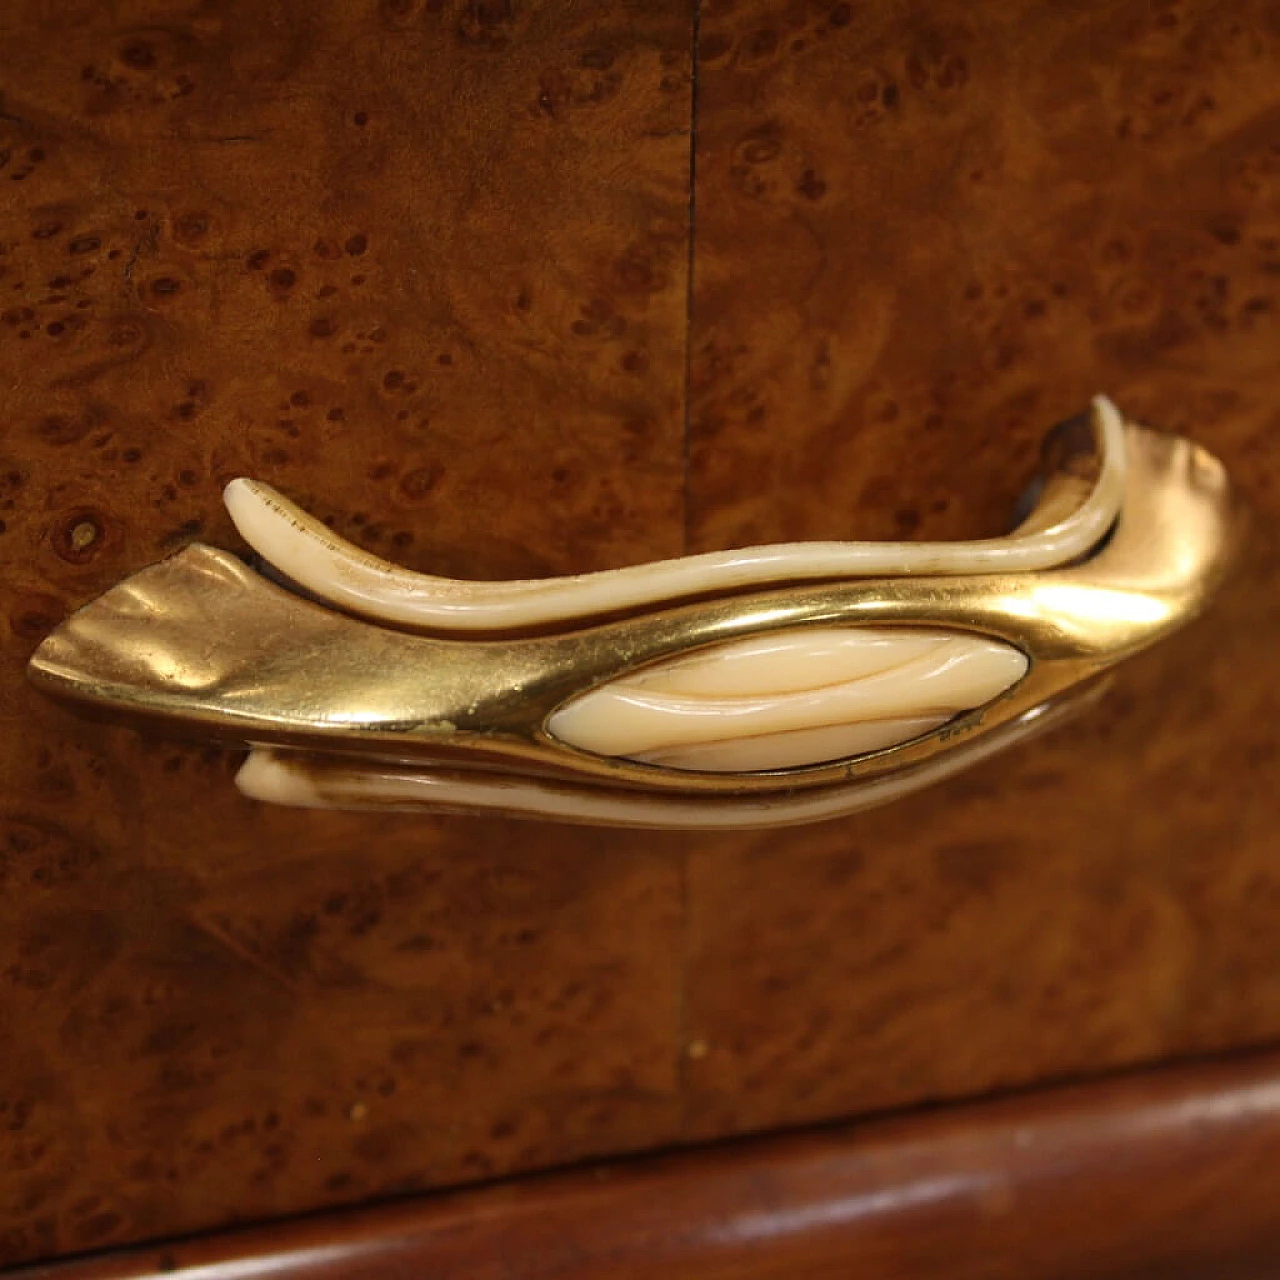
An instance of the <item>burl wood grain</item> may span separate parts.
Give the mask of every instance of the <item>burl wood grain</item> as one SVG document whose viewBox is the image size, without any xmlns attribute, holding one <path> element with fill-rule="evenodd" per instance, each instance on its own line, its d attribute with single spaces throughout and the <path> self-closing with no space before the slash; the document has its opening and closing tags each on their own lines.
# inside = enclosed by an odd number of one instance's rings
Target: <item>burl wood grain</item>
<svg viewBox="0 0 1280 1280">
<path fill-rule="evenodd" d="M 979 537 L 1006 529 L 1043 429 L 1105 389 L 1132 415 L 1195 437 L 1221 456 L 1260 514 L 1254 556 L 1240 584 L 1197 629 L 1134 663 L 1106 704 L 1077 725 L 915 800 L 821 828 L 699 843 L 689 859 L 688 969 L 690 1137 L 753 1129 L 974 1092 L 1280 1036 L 1280 565 L 1274 552 L 1280 487 L 1280 9 L 1273 3 L 972 4 L 897 0 L 868 4 L 706 0 L 700 20 L 689 515 L 694 550 L 783 537 Z"/>
<path fill-rule="evenodd" d="M 1170 1069 L 799 1134 L 718 1145 L 710 1150 L 620 1162 L 347 1213 L 22 1270 L 14 1280 L 233 1280 L 247 1274 L 309 1280 L 653 1280 L 1026 1280 L 1273 1280 L 1280 1257 L 1280 1199 L 1275 1194 L 1275 1168 L 1280 1155 L 1280 1063 L 1273 1053 L 1185 1069 Z"/>
<path fill-rule="evenodd" d="M 0 1263 L 477 1178 L 678 1137 L 680 853 L 634 836 L 489 822 L 397 822 L 272 812 L 236 798 L 229 756 L 83 723 L 26 688 L 22 665 L 42 634 L 74 606 L 193 538 L 236 547 L 219 488 L 238 473 L 264 477 L 368 547 L 409 564 L 482 577 L 600 567 L 680 552 L 691 20 L 684 5 L 412 0 L 188 5 L 0 5 L 0 620 L 0 809 Z"/>
<path fill-rule="evenodd" d="M 1280 280 L 1280 9 L 1270 0 L 1149 0 L 1058 5 L 1021 1 L 976 7 L 958 0 L 809 4 L 772 0 L 706 0 L 700 24 L 690 517 L 695 548 L 796 536 L 963 537 L 1004 529 L 1044 429 L 1105 389 L 1131 414 L 1195 436 L 1224 457 L 1251 496 L 1273 517 L 1278 509 L 1275 368 Z"/>
<path fill-rule="evenodd" d="M 0 1261 L 12 1262 L 507 1174 L 608 1153 L 865 1112 L 1280 1036 L 1277 666 L 1280 571 L 1274 551 L 1280 424 L 1273 393 L 1280 268 L 1280 18 L 1267 3 L 1032 5 L 707 3 L 700 15 L 694 242 L 688 240 L 691 5 L 435 0 L 231 3 L 198 9 L 153 5 L 7 5 L 0 14 L 0 372 L 5 416 L 0 448 L 0 796 Z M 899 806 L 816 829 L 733 837 L 622 834 L 488 820 L 367 818 L 267 810 L 235 797 L 230 756 L 83 722 L 28 691 L 21 667 L 41 636 L 72 607 L 191 538 L 236 547 L 217 490 L 242 471 L 275 484 L 369 547 L 415 567 L 476 576 L 573 571 L 777 536 L 967 536 L 1003 527 L 1043 429 L 1102 387 L 1151 423 L 1189 431 L 1223 456 L 1261 513 L 1255 558 L 1234 593 L 1196 630 L 1136 663 L 1103 710 L 1049 740 Z"/>
</svg>

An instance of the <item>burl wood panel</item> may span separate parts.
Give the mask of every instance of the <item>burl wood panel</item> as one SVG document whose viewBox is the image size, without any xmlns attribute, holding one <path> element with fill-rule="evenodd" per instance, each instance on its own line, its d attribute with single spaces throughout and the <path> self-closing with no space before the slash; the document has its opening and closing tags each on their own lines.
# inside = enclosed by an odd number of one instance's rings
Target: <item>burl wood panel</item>
<svg viewBox="0 0 1280 1280">
<path fill-rule="evenodd" d="M 821 828 L 699 843 L 690 860 L 688 969 L 690 1133 L 708 1136 L 916 1102 L 1280 1036 L 1280 570 L 1274 549 L 1280 489 L 1280 7 L 1268 2 L 973 4 L 887 0 L 873 4 L 706 0 L 700 19 L 689 512 L 694 550 L 783 537 L 976 537 L 1005 529 L 1042 431 L 1105 388 L 1134 416 L 1192 435 L 1220 455 L 1260 513 L 1255 556 L 1238 589 L 1192 632 L 1135 663 L 1106 705 L 1069 729 L 915 800 Z"/>
<path fill-rule="evenodd" d="M 0 1263 L 345 1202 L 667 1141 L 679 1134 L 680 853 L 643 838 L 486 821 L 398 822 L 268 811 L 236 798 L 227 756 L 83 723 L 26 688 L 22 665 L 43 632 L 78 603 L 194 538 L 235 547 L 219 487 L 238 473 L 265 477 L 368 547 L 408 563 L 476 576 L 574 571 L 680 552 L 692 15 L 678 2 L 509 4 L 505 0 L 52 4 L 0 5 L 0 620 Z"/>
<path fill-rule="evenodd" d="M 1280 1061 L 1274 1054 L 1188 1070 L 1164 1071 L 806 1134 L 723 1145 L 709 1151 L 631 1161 L 395 1205 L 22 1271 L 14 1280 L 227 1280 L 263 1274 L 301 1280 L 653 1280 L 1039 1280 L 1273 1280 L 1280 1258 L 1280 1200 L 1274 1190 L 1280 1151 Z"/>
<path fill-rule="evenodd" d="M 477 576 L 591 569 L 681 550 L 689 132 L 690 6 L 374 0 L 181 7 L 3 5 L 0 368 L 7 417 L 0 452 L 3 839 L 0 856 L 0 1261 L 26 1259 L 503 1174 L 615 1152 L 928 1100 L 1280 1036 L 1277 701 L 1280 571 L 1264 539 L 1241 587 L 1195 632 L 1138 662 L 1105 709 L 1042 744 L 899 807 L 819 828 L 755 837 L 638 836 L 495 821 L 370 819 L 271 811 L 236 799 L 227 756 L 84 723 L 27 690 L 21 664 L 49 625 L 121 576 L 195 537 L 235 547 L 217 487 L 243 470 L 275 483 L 369 546 L 415 566 Z M 1274 531 L 1280 451 L 1272 401 L 1280 243 L 1280 37 L 1273 5 L 825 5 L 754 2 L 701 13 L 687 545 L 698 548 L 779 536 L 963 536 L 1001 527 L 1043 428 L 1105 386 L 1130 410 L 1196 435 L 1224 456 Z"/>
</svg>

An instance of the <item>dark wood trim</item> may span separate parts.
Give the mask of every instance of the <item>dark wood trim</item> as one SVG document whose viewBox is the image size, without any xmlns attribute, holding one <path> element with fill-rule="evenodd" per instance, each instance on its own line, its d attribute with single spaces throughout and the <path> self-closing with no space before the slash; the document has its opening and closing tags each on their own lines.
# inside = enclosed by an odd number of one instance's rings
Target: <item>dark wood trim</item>
<svg viewBox="0 0 1280 1280">
<path fill-rule="evenodd" d="M 1068 1280 L 1119 1277 L 1270 1277 L 1280 1273 L 1280 1053 L 1265 1053 L 1197 1066 L 1169 1069 L 806 1133 L 567 1172 L 391 1205 L 28 1269 L 23 1280 L 250 1280 L 624 1280 L 812 1280 L 834 1278 Z"/>
</svg>

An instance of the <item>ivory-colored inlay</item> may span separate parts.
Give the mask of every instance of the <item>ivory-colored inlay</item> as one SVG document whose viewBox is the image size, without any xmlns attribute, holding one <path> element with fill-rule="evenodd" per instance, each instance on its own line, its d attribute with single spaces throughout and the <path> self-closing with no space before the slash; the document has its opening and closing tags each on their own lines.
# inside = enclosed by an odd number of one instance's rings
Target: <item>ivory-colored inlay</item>
<svg viewBox="0 0 1280 1280">
<path fill-rule="evenodd" d="M 951 718 L 945 714 L 919 717 L 906 717 L 777 733 L 722 742 L 697 743 L 644 753 L 637 758 L 645 762 L 675 769 L 714 772 L 756 772 L 797 767 L 858 756 L 899 744 L 933 731 Z"/>
<path fill-rule="evenodd" d="M 1009 689 L 1027 672 L 1027 657 L 1011 645 L 984 637 L 929 628 L 814 627 L 748 638 L 657 664 L 590 690 L 554 712 L 546 725 L 551 736 L 581 750 L 676 768 L 714 772 L 753 772 L 813 765 L 887 748 L 932 731 L 959 714 L 985 704 Z"/>
<path fill-rule="evenodd" d="M 580 620 L 700 595 L 815 580 L 886 576 L 1009 573 L 1042 570 L 1082 556 L 1100 541 L 1116 519 L 1123 496 L 1125 469 L 1124 421 L 1110 400 L 1099 396 L 1092 405 L 1102 467 L 1090 495 L 1077 507 L 1045 527 L 1036 522 L 1007 537 L 958 543 L 862 542 L 785 543 L 695 555 L 614 570 L 543 580 L 468 582 L 412 572 L 386 562 L 337 537 L 325 525 L 261 482 L 241 477 L 228 484 L 224 497 L 228 512 L 243 537 L 264 559 L 314 596 L 363 617 L 426 630 L 493 631 Z"/>
<path fill-rule="evenodd" d="M 780 827 L 829 819 L 894 800 L 949 777 L 1096 704 L 1105 686 L 1097 683 L 1062 704 L 1038 708 L 979 737 L 968 740 L 904 770 L 816 790 L 798 788 L 765 796 L 673 795 L 669 793 L 573 787 L 539 778 L 501 778 L 481 773 L 434 774 L 431 770 L 261 749 L 252 750 L 235 781 L 244 795 L 271 803 L 312 808 L 439 813 L 499 812 L 511 816 L 607 826 L 679 829 L 724 830 Z"/>
</svg>

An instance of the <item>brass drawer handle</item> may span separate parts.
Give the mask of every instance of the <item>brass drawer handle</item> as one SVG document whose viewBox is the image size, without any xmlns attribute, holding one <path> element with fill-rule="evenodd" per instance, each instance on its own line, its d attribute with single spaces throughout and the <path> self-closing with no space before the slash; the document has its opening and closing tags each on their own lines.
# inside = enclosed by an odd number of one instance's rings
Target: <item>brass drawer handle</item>
<svg viewBox="0 0 1280 1280">
<path fill-rule="evenodd" d="M 1228 571 L 1247 520 L 1219 462 L 1193 443 L 1128 423 L 1102 398 L 1087 415 L 1055 431 L 1035 508 L 1007 538 L 956 544 L 797 543 L 719 553 L 543 582 L 464 583 L 407 572 L 350 546 L 263 484 L 234 480 L 225 496 L 236 526 L 265 561 L 310 599 L 265 578 L 228 552 L 196 545 L 133 575 L 59 625 L 31 658 L 30 677 L 48 692 L 144 721 L 171 721 L 252 750 L 236 781 L 247 795 L 287 804 L 403 810 L 483 810 L 619 825 L 721 828 L 817 821 L 904 794 L 1018 741 L 1098 691 L 1097 676 L 1200 613 Z"/>
</svg>

